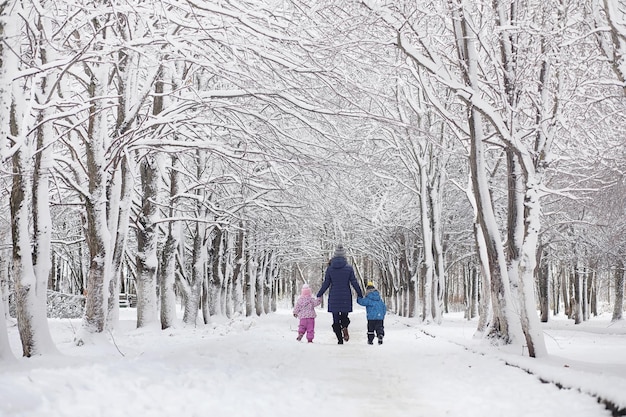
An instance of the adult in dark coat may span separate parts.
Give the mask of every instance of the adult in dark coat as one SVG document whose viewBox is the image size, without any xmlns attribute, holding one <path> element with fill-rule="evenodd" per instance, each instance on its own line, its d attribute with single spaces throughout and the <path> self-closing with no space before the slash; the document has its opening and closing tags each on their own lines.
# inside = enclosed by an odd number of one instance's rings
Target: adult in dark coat
<svg viewBox="0 0 626 417">
<path fill-rule="evenodd" d="M 354 288 L 358 297 L 362 298 L 363 294 L 352 267 L 347 263 L 346 252 L 342 245 L 338 245 L 327 269 L 325 273 L 325 279 L 317 295 L 318 298 L 323 296 L 324 293 L 330 288 L 328 300 L 328 310 L 333 316 L 333 323 L 332 328 L 337 337 L 339 345 L 349 340 L 348 326 L 350 322 L 347 314 L 352 311 L 353 300 L 350 285 Z"/>
</svg>

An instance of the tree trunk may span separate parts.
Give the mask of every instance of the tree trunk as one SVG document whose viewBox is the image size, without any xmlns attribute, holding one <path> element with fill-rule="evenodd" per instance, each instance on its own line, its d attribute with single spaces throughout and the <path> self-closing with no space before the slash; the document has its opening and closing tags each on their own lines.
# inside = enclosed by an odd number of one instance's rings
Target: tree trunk
<svg viewBox="0 0 626 417">
<path fill-rule="evenodd" d="M 465 307 L 464 319 L 471 320 L 476 316 L 478 304 L 478 275 L 476 267 L 469 263 L 463 266 L 464 301 Z"/>
<path fill-rule="evenodd" d="M 108 229 L 107 212 L 107 200 L 106 143 L 107 133 L 106 113 L 103 108 L 104 104 L 98 97 L 107 97 L 105 85 L 108 75 L 107 67 L 103 64 L 95 64 L 92 70 L 90 84 L 88 88 L 89 96 L 93 98 L 89 112 L 89 122 L 85 147 L 89 185 L 88 186 L 89 193 L 85 200 L 87 223 L 86 238 L 89 249 L 89 268 L 87 278 L 85 313 L 82 326 L 76 339 L 76 344 L 80 346 L 91 341 L 92 334 L 104 332 L 108 306 L 108 284 L 110 277 L 110 234 Z"/>
<path fill-rule="evenodd" d="M 514 342 L 520 343 L 521 327 L 513 312 L 511 291 L 508 277 L 504 252 L 500 239 L 489 190 L 483 151 L 483 130 L 481 124 L 482 116 L 475 110 L 470 110 L 470 137 L 471 141 L 470 164 L 473 188 L 476 198 L 478 223 L 482 233 L 487 263 L 484 268 L 489 271 L 492 310 L 493 314 L 492 320 L 489 326 L 488 334 L 492 337 L 498 339 L 507 344 Z"/>
<path fill-rule="evenodd" d="M 9 39 L 19 39 L 14 34 L 16 19 L 7 19 L 4 17 L 10 15 L 6 12 L 14 7 L 14 2 L 8 1 L 0 1 L 0 39 L 4 40 L 0 44 L 0 86 L 0 149 L 7 149 L 9 145 L 7 140 L 8 136 L 8 129 L 11 124 L 11 89 L 12 79 L 7 74 L 7 68 L 16 68 L 17 64 L 14 59 L 14 54 L 9 50 L 17 45 L 12 45 Z M 5 361 L 14 360 L 15 357 L 10 347 L 7 330 L 6 321 L 8 317 L 8 277 L 6 271 L 6 259 L 0 259 L 0 362 Z"/>
<path fill-rule="evenodd" d="M 614 274 L 615 284 L 615 295 L 614 306 L 613 310 L 612 321 L 618 321 L 623 319 L 624 293 L 625 277 L 624 262 L 620 259 L 617 263 Z"/>
<path fill-rule="evenodd" d="M 36 353 L 34 322 L 35 318 L 33 316 L 35 293 L 37 287 L 32 258 L 30 237 L 28 236 L 29 226 L 29 214 L 28 209 L 30 205 L 26 200 L 31 187 L 26 181 L 31 176 L 25 172 L 24 149 L 14 153 L 12 158 L 13 168 L 13 181 L 10 199 L 13 251 L 12 264 L 12 272 L 15 282 L 15 297 L 18 328 L 22 345 L 23 356 L 29 357 Z"/>
<path fill-rule="evenodd" d="M 4 149 L 6 147 L 7 129 L 9 125 L 10 113 L 9 113 L 11 97 L 11 80 L 6 74 L 6 69 L 14 62 L 11 62 L 4 42 L 0 42 L 0 70 L 0 148 Z M 6 323 L 6 319 L 8 312 L 8 295 L 6 291 L 8 287 L 6 283 L 5 264 L 4 260 L 0 260 L 0 361 L 15 359 L 9 344 Z M 5 19 L 7 7 L 11 7 L 13 2 L 5 1 L 0 1 L 0 39 L 6 39 L 5 35 L 11 34 L 9 19 Z"/>
<path fill-rule="evenodd" d="M 245 261 L 244 275 L 245 273 L 244 281 L 245 315 L 248 317 L 252 316 L 255 312 L 255 300 L 257 288 L 257 259 L 249 248 L 245 253 L 246 263 Z"/>
<path fill-rule="evenodd" d="M 202 280 L 201 299 L 201 308 L 203 323 L 208 325 L 211 321 L 211 317 L 209 311 L 209 303 L 208 299 L 209 295 L 209 280 L 208 275 Z"/>
<path fill-rule="evenodd" d="M 437 314 L 436 307 L 436 297 L 437 285 L 434 272 L 433 239 L 433 235 L 432 218 L 430 213 L 428 177 L 423 164 L 419 164 L 419 182 L 420 190 L 419 197 L 420 203 L 421 227 L 423 246 L 423 260 L 421 270 L 421 275 L 424 281 L 424 295 L 422 316 L 422 320 L 426 323 L 431 323 Z"/>
<path fill-rule="evenodd" d="M 598 316 L 598 308 L 597 297 L 599 284 L 598 283 L 597 268 L 593 268 L 590 277 L 589 297 L 590 303 L 590 314 L 593 314 L 594 318 Z"/>
<path fill-rule="evenodd" d="M 163 248 L 158 275 L 158 279 L 160 291 L 160 301 L 161 307 L 160 314 L 161 328 L 166 329 L 175 325 L 176 321 L 176 297 L 175 293 L 176 281 L 176 257 L 178 250 L 178 222 L 171 222 L 168 226 L 168 236 Z"/>
<path fill-rule="evenodd" d="M 277 302 L 279 297 L 277 284 L 278 282 L 278 276 L 279 270 L 276 264 L 275 257 L 271 251 L 268 254 L 267 270 L 265 275 L 264 290 L 264 307 L 265 313 L 275 312 L 277 309 Z"/>
<path fill-rule="evenodd" d="M 26 114 L 19 114 L 24 107 L 14 103 L 11 108 L 10 121 L 10 129 L 13 136 L 20 139 L 20 145 L 11 157 L 12 165 L 12 184 L 10 202 L 13 255 L 12 259 L 18 329 L 22 345 L 23 357 L 57 352 L 50 333 L 46 316 L 47 284 L 50 268 L 50 243 L 51 223 L 49 210 L 48 185 L 51 146 L 46 142 L 50 133 L 45 131 L 41 124 L 45 116 L 41 112 L 35 122 L 40 125 L 35 132 L 35 144 L 31 138 L 23 136 L 19 129 L 22 119 L 31 117 Z M 45 91 L 45 78 L 40 81 L 39 86 Z M 29 169 L 30 163 L 34 158 L 34 167 Z M 31 219 L 33 236 L 31 237 Z"/>
<path fill-rule="evenodd" d="M 173 220 L 168 223 L 168 231 L 166 241 L 162 250 L 162 255 L 160 259 L 160 266 L 158 270 L 158 280 L 160 291 L 160 301 L 161 307 L 160 312 L 161 328 L 164 329 L 174 326 L 176 319 L 176 298 L 175 293 L 176 281 L 175 277 L 176 271 L 176 256 L 179 249 L 180 221 Z M 174 219 L 177 213 L 177 198 L 179 191 L 179 182 L 178 177 L 179 161 L 177 155 L 172 155 L 169 176 L 170 183 L 169 204 L 169 218 Z"/>
<path fill-rule="evenodd" d="M 564 313 L 568 318 L 572 318 L 572 306 L 571 301 L 572 297 L 570 295 L 571 292 L 569 275 L 568 271 L 562 263 L 560 266 L 561 270 L 560 275 L 563 302 L 564 306 Z"/>
<path fill-rule="evenodd" d="M 113 242 L 111 267 L 112 275 L 109 281 L 107 322 L 106 327 L 112 330 L 117 325 L 119 318 L 119 297 L 122 280 L 124 262 L 133 194 L 133 178 L 130 157 L 124 153 L 112 162 L 114 166 L 112 184 L 109 201 L 109 230 L 114 237 Z M 118 59 L 115 72 L 116 78 L 115 87 L 117 91 L 116 120 L 113 140 L 119 143 L 123 141 L 124 136 L 132 126 L 129 116 L 127 106 L 129 93 L 128 89 L 130 74 L 127 64 L 129 60 L 126 50 L 122 49 L 118 51 Z M 119 35 L 128 40 L 126 34 L 122 31 Z"/>
<path fill-rule="evenodd" d="M 553 309 L 553 315 L 557 315 L 560 314 L 561 296 L 561 281 L 560 276 L 555 276 L 555 270 L 554 265 L 550 265 L 549 273 L 552 278 L 550 281 L 552 295 Z"/>
<path fill-rule="evenodd" d="M 138 216 L 136 265 L 137 271 L 137 328 L 149 326 L 157 322 L 157 279 L 156 275 L 158 264 L 157 254 L 158 236 L 157 224 L 158 220 L 158 188 L 159 176 L 156 156 L 148 154 L 143 157 L 139 165 L 141 185 L 141 210 Z"/>
<path fill-rule="evenodd" d="M 537 278 L 538 282 L 539 301 L 541 321 L 545 323 L 549 321 L 550 299 L 550 282 L 549 275 L 550 267 L 545 255 L 539 249 L 538 254 L 539 259 L 537 263 L 539 265 Z"/>
<path fill-rule="evenodd" d="M 507 268 L 507 264 L 491 197 L 484 152 L 485 129 L 483 116 L 474 106 L 468 105 L 468 119 L 470 139 L 470 170 L 477 211 L 477 220 L 482 232 L 487 262 L 485 266 L 489 271 L 491 298 L 493 310 L 493 317 L 489 327 L 488 335 L 505 343 L 522 343 L 523 335 L 519 318 L 516 314 Z M 479 91 L 479 66 L 476 39 L 472 34 L 471 24 L 465 10 L 461 7 L 453 12 L 456 21 L 454 27 L 457 41 L 459 57 L 463 62 L 465 67 L 463 77 L 466 85 Z"/>
<path fill-rule="evenodd" d="M 464 313 L 464 318 L 468 320 L 470 319 L 470 313 L 471 295 L 470 297 L 471 289 L 471 276 L 468 269 L 463 264 L 462 271 L 462 275 L 463 279 L 462 284 L 463 297 Z"/>
<path fill-rule="evenodd" d="M 33 317 L 36 329 L 35 341 L 38 353 L 56 353 L 57 349 L 54 345 L 49 329 L 47 318 L 47 283 L 51 273 L 52 264 L 51 260 L 52 220 L 50 210 L 49 188 L 50 174 L 52 167 L 52 139 L 54 135 L 51 125 L 43 122 L 48 116 L 49 110 L 40 110 L 38 117 L 38 125 L 36 143 L 35 163 L 33 177 L 33 214 L 32 212 L 34 239 L 34 267 L 36 282 L 36 287 L 32 295 L 34 306 Z M 38 102 L 43 103 L 48 94 L 47 79 L 43 78 L 40 83 L 41 90 L 37 94 Z"/>
<path fill-rule="evenodd" d="M 242 316 L 245 314 L 244 289 L 244 266 L 245 240 L 244 225 L 242 222 L 239 226 L 239 230 L 236 236 L 235 249 L 235 255 L 233 265 L 232 281 L 233 285 L 232 289 L 233 293 L 233 311 L 235 315 Z"/>
<path fill-rule="evenodd" d="M 585 266 L 582 272 L 581 281 L 582 285 L 581 289 L 582 309 L 582 313 L 583 321 L 587 321 L 589 318 L 589 309 L 590 305 L 589 294 L 590 280 L 589 267 Z"/>
<path fill-rule="evenodd" d="M 8 300 L 8 277 L 6 267 L 6 259 L 0 259 L 0 362 L 12 361 L 16 359 L 11 349 L 8 334 L 8 330 L 6 324 L 9 317 L 8 307 L 9 309 Z M 2 26 L 0 26 L 1 31 Z"/>
<path fill-rule="evenodd" d="M 298 296 L 297 291 L 297 266 L 295 262 L 291 271 L 289 277 L 290 277 L 289 281 L 290 295 L 291 302 L 290 306 L 295 306 L 297 299 Z"/>
<path fill-rule="evenodd" d="M 469 318 L 473 319 L 477 316 L 478 312 L 478 307 L 481 293 L 480 288 L 480 282 L 478 278 L 478 271 L 475 265 L 472 265 L 471 272 L 470 271 L 471 277 L 471 291 L 470 295 L 471 297 L 470 310 L 470 314 Z"/>
<path fill-rule="evenodd" d="M 256 316 L 260 316 L 264 314 L 264 293 L 265 287 L 264 285 L 266 278 L 265 276 L 266 268 L 264 264 L 265 260 L 262 259 L 256 270 L 256 276 L 254 292 L 255 295 L 253 301 L 254 313 Z"/>
<path fill-rule="evenodd" d="M 11 349 L 8 336 L 8 332 L 6 324 L 7 322 L 5 316 L 6 316 L 5 303 L 0 299 L 0 362 L 14 361 L 15 357 Z M 2 292 L 3 288 L 0 285 L 0 297 L 5 296 Z"/>
<path fill-rule="evenodd" d="M 4 258 L 0 258 L 0 302 L 2 306 L 4 313 L 3 315 L 0 315 L 0 320 L 9 318 L 9 287 L 8 264 L 7 259 L 3 257 Z"/>
<path fill-rule="evenodd" d="M 220 263 L 220 272 L 222 275 L 221 281 L 222 285 L 220 289 L 221 293 L 220 298 L 222 303 L 221 306 L 221 310 L 226 317 L 232 317 L 233 311 L 232 283 L 233 271 L 232 258 L 233 234 L 228 231 L 225 231 L 224 238 L 222 244 L 222 255 Z"/>
<path fill-rule="evenodd" d="M 223 257 L 223 234 L 221 228 L 215 228 L 211 248 L 209 252 L 210 277 L 209 280 L 209 312 L 212 316 L 223 313 L 221 298 L 221 294 L 223 283 L 222 261 Z"/>
<path fill-rule="evenodd" d="M 418 303 L 417 300 L 416 283 L 415 278 L 411 273 L 411 268 L 409 262 L 409 249 L 406 237 L 402 233 L 400 236 L 400 251 L 399 264 L 401 281 L 406 282 L 406 317 L 415 317 L 416 315 Z M 379 286 L 382 283 L 378 283 Z"/>
<path fill-rule="evenodd" d="M 119 191 L 114 196 L 110 197 L 109 201 L 117 201 L 117 205 L 112 203 L 109 211 L 111 214 L 109 221 L 111 224 L 110 229 L 115 237 L 112 259 L 112 278 L 109 283 L 109 292 L 107 322 L 107 327 L 112 330 L 117 323 L 119 316 L 119 289 L 121 285 L 127 237 L 129 226 L 130 209 L 132 204 L 133 179 L 128 159 L 124 156 L 120 161 Z"/>
<path fill-rule="evenodd" d="M 578 266 L 575 266 L 573 273 L 573 304 L 572 302 L 573 317 L 575 321 L 575 324 L 580 324 L 583 320 L 582 306 L 583 298 L 583 291 L 582 278 Z"/>
<path fill-rule="evenodd" d="M 409 299 L 408 310 L 408 317 L 411 318 L 418 316 L 417 312 L 418 306 L 418 301 L 417 280 L 417 273 L 409 276 L 408 281 L 408 295 Z"/>
<path fill-rule="evenodd" d="M 439 193 L 442 172 L 432 172 L 433 179 L 429 186 L 429 203 L 431 216 L 432 236 L 432 246 L 434 266 L 433 282 L 434 286 L 434 322 L 441 325 L 444 305 L 444 295 L 446 291 L 446 284 L 444 254 L 442 240 L 441 211 L 442 211 Z"/>
<path fill-rule="evenodd" d="M 196 325 L 200 303 L 202 287 L 202 283 L 204 279 L 204 273 L 206 262 L 206 247 L 204 243 L 205 239 L 206 227 L 204 223 L 200 222 L 196 222 L 193 243 L 191 269 L 191 276 L 184 287 L 185 291 L 183 321 L 187 325 Z"/>
<path fill-rule="evenodd" d="M 481 288 L 478 309 L 479 318 L 477 328 L 477 332 L 481 334 L 486 334 L 489 330 L 489 326 L 493 319 L 493 304 L 491 300 L 492 295 L 491 290 L 491 283 L 489 266 L 489 262 L 486 245 L 481 227 L 478 223 L 477 209 L 475 206 L 475 214 L 474 233 L 476 245 L 476 251 L 478 255 L 479 263 L 481 274 L 480 286 Z M 475 199 L 472 195 L 470 199 L 476 207 Z"/>
</svg>

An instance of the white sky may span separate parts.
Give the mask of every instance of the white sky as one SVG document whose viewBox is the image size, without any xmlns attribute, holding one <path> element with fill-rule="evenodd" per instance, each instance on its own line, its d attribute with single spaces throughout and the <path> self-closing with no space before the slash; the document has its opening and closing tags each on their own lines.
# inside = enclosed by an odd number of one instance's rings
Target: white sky
<svg viewBox="0 0 626 417">
<path fill-rule="evenodd" d="M 50 320 L 53 336 L 63 356 L 21 359 L 13 363 L 0 363 L 0 417 L 82 416 L 99 417 L 131 416 L 136 417 L 256 416 L 427 417 L 451 416 L 474 417 L 591 417 L 612 415 L 587 392 L 598 393 L 626 407 L 626 324 L 611 325 L 609 316 L 593 319 L 578 326 L 563 318 L 553 319 L 545 328 L 550 358 L 538 361 L 504 349 L 498 350 L 472 338 L 476 323 L 463 320 L 460 315 L 445 315 L 443 324 L 423 327 L 414 320 L 388 315 L 386 321 L 386 337 L 383 345 L 366 345 L 364 308 L 355 305 L 349 342 L 338 346 L 331 330 L 331 315 L 319 307 L 315 341 L 311 344 L 296 341 L 297 321 L 287 308 L 263 317 L 234 319 L 215 318 L 212 325 L 162 331 L 158 329 L 135 329 L 134 309 L 122 309 L 120 326 L 115 335 L 115 342 L 76 348 L 72 343 L 73 333 L 79 326 L 79 320 Z M 524 367 L 543 377 L 574 388 L 561 390 L 516 367 L 505 365 L 507 361 Z M 17 356 L 21 351 L 15 325 L 9 329 L 12 348 Z"/>
</svg>

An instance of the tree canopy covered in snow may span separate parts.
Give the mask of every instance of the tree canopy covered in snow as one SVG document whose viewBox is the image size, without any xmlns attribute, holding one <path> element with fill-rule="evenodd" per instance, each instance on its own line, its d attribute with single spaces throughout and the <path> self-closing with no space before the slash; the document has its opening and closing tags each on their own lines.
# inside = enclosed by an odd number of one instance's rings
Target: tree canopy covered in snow
<svg viewBox="0 0 626 417">
<path fill-rule="evenodd" d="M 295 296 L 299 282 L 318 286 L 335 245 L 342 242 L 361 282 L 375 280 L 392 312 L 439 324 L 445 312 L 463 310 L 468 318 L 480 316 L 477 332 L 493 342 L 526 346 L 531 357 L 546 354 L 539 322 L 562 310 L 578 324 L 605 308 L 622 319 L 626 233 L 626 147 L 624 142 L 626 26 L 618 0 L 468 2 L 463 0 L 365 1 L 238 0 L 177 2 L 1 0 L 0 5 L 0 194 L 0 313 L 15 311 L 25 356 L 55 352 L 46 319 L 47 290 L 85 296 L 84 316 L 75 342 L 81 346 L 116 326 L 120 297 L 137 303 L 137 327 L 172 327 L 177 303 L 183 304 L 185 324 L 207 323 L 213 315 L 261 315 L 275 310 L 277 300 Z M 0 358 L 11 355 L 4 327 L 0 327 Z"/>
</svg>

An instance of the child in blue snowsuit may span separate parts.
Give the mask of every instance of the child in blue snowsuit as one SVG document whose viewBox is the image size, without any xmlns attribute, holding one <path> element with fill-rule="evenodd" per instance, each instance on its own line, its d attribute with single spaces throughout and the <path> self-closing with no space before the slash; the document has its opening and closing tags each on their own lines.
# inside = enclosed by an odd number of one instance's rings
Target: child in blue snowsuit
<svg viewBox="0 0 626 417">
<path fill-rule="evenodd" d="M 386 314 L 386 306 L 379 293 L 375 288 L 372 282 L 367 282 L 366 295 L 362 298 L 358 297 L 357 302 L 358 304 L 366 307 L 367 327 L 367 332 L 368 344 L 372 345 L 375 335 L 378 339 L 378 343 L 380 346 L 383 342 L 384 332 L 384 318 Z"/>
</svg>

